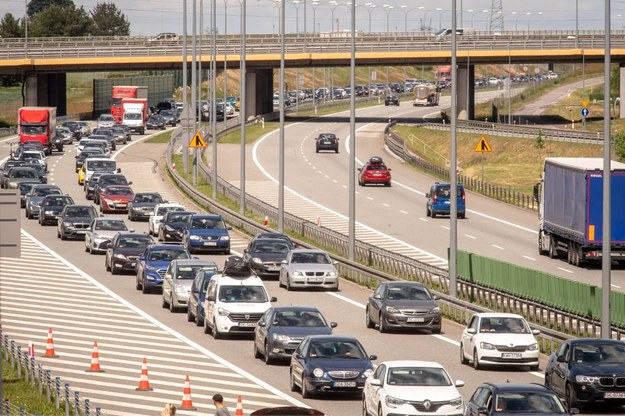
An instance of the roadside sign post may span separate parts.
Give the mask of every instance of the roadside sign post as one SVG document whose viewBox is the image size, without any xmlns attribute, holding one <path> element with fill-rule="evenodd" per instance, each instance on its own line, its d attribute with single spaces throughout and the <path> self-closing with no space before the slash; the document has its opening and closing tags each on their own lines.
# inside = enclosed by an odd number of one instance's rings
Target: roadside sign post
<svg viewBox="0 0 625 416">
<path fill-rule="evenodd" d="M 582 116 L 582 128 L 584 128 L 585 130 L 586 124 L 586 118 L 589 114 L 589 109 L 587 108 L 589 103 L 588 100 L 583 100 L 582 103 L 582 108 L 581 112 Z"/>
<path fill-rule="evenodd" d="M 481 136 L 481 137 L 476 146 L 474 149 L 475 152 L 480 152 L 481 154 L 482 166 L 482 177 L 481 179 L 483 183 L 484 181 L 484 153 L 488 152 L 492 152 L 492 149 L 485 136 Z"/>
</svg>

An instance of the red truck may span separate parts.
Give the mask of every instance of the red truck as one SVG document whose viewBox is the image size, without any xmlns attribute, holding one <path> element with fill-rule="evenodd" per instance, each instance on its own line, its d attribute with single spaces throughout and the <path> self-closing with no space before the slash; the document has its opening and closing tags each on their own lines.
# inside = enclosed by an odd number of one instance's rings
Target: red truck
<svg viewBox="0 0 625 416">
<path fill-rule="evenodd" d="M 23 107 L 18 110 L 18 119 L 20 143 L 31 141 L 37 141 L 42 144 L 47 155 L 51 153 L 54 147 L 58 152 L 63 151 L 63 145 L 62 138 L 56 135 L 56 107 Z"/>
<path fill-rule="evenodd" d="M 122 100 L 125 98 L 135 98 L 148 99 L 148 86 L 113 86 L 111 108 L 111 113 L 117 124 L 121 124 L 123 120 L 123 111 Z"/>
</svg>

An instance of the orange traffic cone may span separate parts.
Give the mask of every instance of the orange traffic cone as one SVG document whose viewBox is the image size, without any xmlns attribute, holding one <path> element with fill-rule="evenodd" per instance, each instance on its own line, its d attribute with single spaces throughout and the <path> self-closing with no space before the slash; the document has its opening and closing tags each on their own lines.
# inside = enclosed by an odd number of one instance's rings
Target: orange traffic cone
<svg viewBox="0 0 625 416">
<path fill-rule="evenodd" d="M 237 399 L 237 403 L 235 412 L 235 416 L 243 416 L 242 399 L 240 395 L 239 395 Z"/>
<path fill-rule="evenodd" d="M 52 333 L 52 328 L 49 328 L 48 333 L 46 348 L 45 355 L 44 353 L 43 357 L 50 358 L 55 358 L 59 357 L 55 354 L 54 346 L 54 343 Z"/>
<path fill-rule="evenodd" d="M 151 391 L 153 390 L 150 386 L 148 378 L 147 360 L 145 357 L 143 360 L 141 373 L 139 385 L 138 386 L 135 390 L 138 391 Z"/>
<path fill-rule="evenodd" d="M 182 402 L 181 409 L 190 410 L 197 410 L 193 405 L 191 395 L 190 380 L 188 375 L 187 374 L 185 381 L 185 383 L 183 393 L 183 397 Z"/>
<path fill-rule="evenodd" d="M 98 349 L 97 345 L 97 341 L 94 341 L 92 356 L 90 368 L 85 371 L 88 372 L 105 372 L 100 367 Z"/>
<path fill-rule="evenodd" d="M 268 216 L 265 216 L 264 219 L 263 225 L 266 226 L 268 226 L 269 221 L 268 220 Z"/>
</svg>

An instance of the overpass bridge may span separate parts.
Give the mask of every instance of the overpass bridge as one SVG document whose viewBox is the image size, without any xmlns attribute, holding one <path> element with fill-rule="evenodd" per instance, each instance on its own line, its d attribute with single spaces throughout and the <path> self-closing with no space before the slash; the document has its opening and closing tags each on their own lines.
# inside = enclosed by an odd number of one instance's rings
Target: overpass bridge
<svg viewBox="0 0 625 416">
<path fill-rule="evenodd" d="M 65 38 L 0 39 L 0 74 L 22 74 L 26 75 L 25 100 L 27 105 L 54 105 L 64 109 L 65 73 L 70 72 L 133 70 L 181 70 L 183 41 L 155 41 L 147 37 L 80 37 Z M 522 31 L 497 33 L 479 32 L 457 36 L 458 90 L 459 115 L 471 119 L 473 115 L 474 66 L 479 64 L 604 63 L 604 31 Z M 451 62 L 451 37 L 438 38 L 430 34 L 418 33 L 358 33 L 356 37 L 356 66 L 444 65 Z M 246 39 L 246 64 L 248 71 L 248 85 L 252 86 L 246 99 L 248 114 L 260 114 L 272 111 L 273 70 L 280 67 L 280 37 L 276 35 L 249 35 Z M 351 57 L 351 36 L 344 32 L 285 35 L 285 64 L 286 68 L 349 66 Z M 239 35 L 217 35 L 217 68 L 239 68 L 241 53 Z M 621 65 L 620 78 L 625 78 L 625 31 L 612 31 L 612 62 Z M 204 36 L 201 42 L 203 68 L 210 60 L 210 37 Z M 625 96 L 625 82 L 621 82 L 620 96 Z"/>
</svg>

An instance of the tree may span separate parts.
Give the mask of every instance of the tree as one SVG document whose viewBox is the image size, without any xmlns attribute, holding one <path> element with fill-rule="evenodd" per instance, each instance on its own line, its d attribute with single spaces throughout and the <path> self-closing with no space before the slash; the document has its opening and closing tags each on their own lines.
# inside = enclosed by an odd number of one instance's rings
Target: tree
<svg viewBox="0 0 625 416">
<path fill-rule="evenodd" d="M 64 7 L 54 4 L 49 6 L 35 15 L 31 20 L 29 26 L 29 36 L 36 37 L 61 37 L 86 36 L 91 34 L 92 22 L 88 14 L 83 7 L 76 8 L 73 3 L 69 6 Z"/>
<path fill-rule="evenodd" d="M 618 131 L 613 140 L 614 150 L 617 160 L 621 162 L 625 162 L 625 132 Z"/>
<path fill-rule="evenodd" d="M 24 31 L 22 26 L 19 20 L 14 17 L 11 13 L 6 13 L 0 22 L 0 38 L 19 38 L 24 36 Z"/>
<path fill-rule="evenodd" d="M 90 13 L 93 22 L 92 35 L 97 36 L 128 36 L 130 33 L 130 24 L 126 16 L 117 8 L 115 4 L 111 2 L 112 3 L 98 3 Z"/>
<path fill-rule="evenodd" d="M 27 16 L 32 17 L 39 13 L 48 7 L 52 5 L 56 5 L 64 8 L 67 7 L 72 6 L 76 7 L 72 0 L 32 0 L 28 3 L 27 10 Z"/>
</svg>

